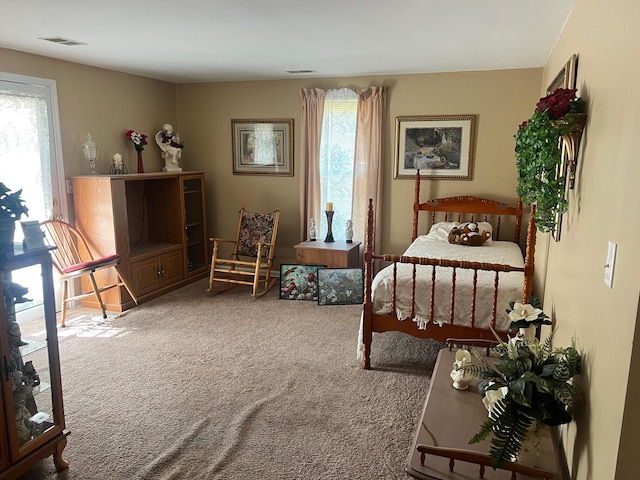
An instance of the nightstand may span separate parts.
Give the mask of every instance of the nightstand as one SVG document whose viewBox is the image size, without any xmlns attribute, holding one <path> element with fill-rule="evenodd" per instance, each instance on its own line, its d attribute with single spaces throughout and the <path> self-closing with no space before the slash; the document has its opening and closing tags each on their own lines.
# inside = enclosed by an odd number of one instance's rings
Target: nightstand
<svg viewBox="0 0 640 480">
<path fill-rule="evenodd" d="M 361 267 L 361 261 L 359 249 L 361 242 L 357 241 L 350 243 L 343 241 L 330 242 L 316 241 L 306 241 L 295 245 L 296 255 L 296 260 L 298 264 L 316 265 L 325 265 L 331 268 L 357 268 Z"/>
</svg>

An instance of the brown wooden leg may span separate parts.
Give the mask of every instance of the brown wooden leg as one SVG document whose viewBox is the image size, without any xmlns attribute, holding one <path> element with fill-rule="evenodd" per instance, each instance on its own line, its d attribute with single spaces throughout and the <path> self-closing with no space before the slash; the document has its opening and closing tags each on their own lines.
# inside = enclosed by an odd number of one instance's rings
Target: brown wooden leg
<svg viewBox="0 0 640 480">
<path fill-rule="evenodd" d="M 363 316 L 362 320 L 363 324 L 362 328 L 363 330 L 363 369 L 369 370 L 371 367 L 370 362 L 370 358 L 372 338 L 371 320 L 372 310 L 372 303 L 365 303 L 363 309 Z"/>
<path fill-rule="evenodd" d="M 66 446 L 67 442 L 66 436 L 56 444 L 56 448 L 53 454 L 53 460 L 57 471 L 63 471 L 69 467 L 69 463 L 65 461 L 62 457 L 62 452 Z"/>
<path fill-rule="evenodd" d="M 103 301 L 102 301 L 99 289 L 93 273 L 90 273 L 89 275 L 91 283 L 93 287 L 95 297 L 98 303 L 104 319 L 108 318 L 107 317 L 106 310 Z"/>
<path fill-rule="evenodd" d="M 68 282 L 66 279 L 64 282 L 63 280 L 62 290 L 62 294 L 61 317 L 61 327 L 65 327 L 67 304 Z"/>
</svg>

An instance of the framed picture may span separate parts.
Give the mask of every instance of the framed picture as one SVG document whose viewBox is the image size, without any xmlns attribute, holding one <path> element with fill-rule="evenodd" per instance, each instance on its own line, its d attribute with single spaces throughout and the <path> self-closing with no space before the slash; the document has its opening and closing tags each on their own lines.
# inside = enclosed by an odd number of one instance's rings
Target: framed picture
<svg viewBox="0 0 640 480">
<path fill-rule="evenodd" d="M 363 270 L 359 268 L 322 268 L 318 270 L 318 305 L 341 305 L 362 304 L 364 300 Z"/>
<path fill-rule="evenodd" d="M 551 94 L 558 88 L 565 88 L 572 89 L 576 88 L 577 66 L 578 56 L 574 53 L 557 74 L 547 87 L 547 94 Z M 557 166 L 556 176 L 565 178 L 565 183 L 568 175 L 573 175 L 573 173 L 569 172 L 568 163 L 566 160 L 565 146 L 563 142 L 562 147 L 561 156 L 562 162 Z M 556 225 L 552 235 L 555 241 L 559 243 L 561 236 L 563 214 L 559 212 L 556 216 Z M 573 188 L 573 178 L 568 183 L 568 188 Z M 566 188 L 565 195 L 566 197 Z"/>
<path fill-rule="evenodd" d="M 476 115 L 441 115 L 439 116 L 406 116 L 396 117 L 395 178 L 415 178 L 416 169 L 419 169 L 421 178 L 438 179 L 455 179 L 470 180 L 474 153 Z"/>
<path fill-rule="evenodd" d="M 303 300 L 318 301 L 317 276 L 318 269 L 326 267 L 326 265 L 308 265 L 286 264 L 281 264 L 280 269 L 280 291 L 279 298 L 287 300 Z"/>
<path fill-rule="evenodd" d="M 293 176 L 293 119 L 245 120 L 235 120 L 231 119 L 232 131 L 233 174 L 259 175 L 263 174 L 281 176 Z"/>
<path fill-rule="evenodd" d="M 574 53 L 546 88 L 547 94 L 553 93 L 558 88 L 565 88 L 572 89 L 576 88 L 576 77 L 578 56 Z"/>
<path fill-rule="evenodd" d="M 32 250 L 42 248 L 46 246 L 44 241 L 45 235 L 40 226 L 40 221 L 22 221 L 21 224 L 24 236 L 24 245 L 27 250 Z"/>
</svg>

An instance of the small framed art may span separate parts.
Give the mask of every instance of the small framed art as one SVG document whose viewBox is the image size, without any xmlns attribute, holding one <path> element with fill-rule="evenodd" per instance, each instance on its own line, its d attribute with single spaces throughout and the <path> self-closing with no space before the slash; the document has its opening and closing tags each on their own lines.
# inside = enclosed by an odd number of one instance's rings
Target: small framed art
<svg viewBox="0 0 640 480">
<path fill-rule="evenodd" d="M 364 300 L 363 270 L 359 268 L 322 268 L 318 270 L 318 305 L 341 305 L 362 304 Z"/>
<path fill-rule="evenodd" d="M 395 178 L 415 178 L 416 169 L 419 169 L 421 178 L 438 179 L 455 179 L 470 180 L 471 176 L 474 153 L 476 115 L 442 115 L 438 116 L 408 116 L 396 117 Z"/>
<path fill-rule="evenodd" d="M 267 120 L 231 120 L 232 134 L 233 174 L 260 175 L 293 176 L 293 119 L 271 119 Z"/>
<path fill-rule="evenodd" d="M 286 264 L 281 264 L 280 269 L 280 299 L 293 300 L 303 300 L 318 301 L 317 278 L 318 269 L 326 267 L 326 265 L 308 265 Z"/>
</svg>

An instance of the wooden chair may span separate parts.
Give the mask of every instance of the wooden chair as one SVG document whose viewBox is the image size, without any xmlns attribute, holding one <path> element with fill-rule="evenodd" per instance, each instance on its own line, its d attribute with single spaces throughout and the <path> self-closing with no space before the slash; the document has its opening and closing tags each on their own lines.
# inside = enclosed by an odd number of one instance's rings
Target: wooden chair
<svg viewBox="0 0 640 480">
<path fill-rule="evenodd" d="M 275 254 L 275 244 L 279 219 L 279 208 L 268 214 L 248 212 L 243 206 L 238 213 L 239 218 L 236 239 L 232 240 L 219 238 L 209 238 L 213 243 L 213 249 L 208 292 L 220 293 L 238 285 L 249 285 L 253 287 L 252 296 L 259 297 L 267 293 L 275 283 L 276 278 L 271 278 L 271 271 Z M 225 243 L 233 245 L 233 252 L 229 258 L 222 258 L 220 254 L 220 246 Z M 228 286 L 214 286 L 218 283 L 224 283 Z"/>
<path fill-rule="evenodd" d="M 67 302 L 94 295 L 102 312 L 103 318 L 107 318 L 106 310 L 101 296 L 101 292 L 117 287 L 123 286 L 137 305 L 138 301 L 131 287 L 122 274 L 119 268 L 120 256 L 116 254 L 98 258 L 94 258 L 83 235 L 75 228 L 66 222 L 55 220 L 40 222 L 44 228 L 46 238 L 50 245 L 56 245 L 56 249 L 51 251 L 53 264 L 59 273 L 62 284 L 61 327 L 65 326 Z M 69 281 L 86 276 L 89 277 L 92 290 L 73 296 L 68 298 L 69 290 L 68 285 Z M 113 267 L 117 276 L 117 282 L 105 286 L 99 287 L 94 275 L 97 271 Z"/>
</svg>

